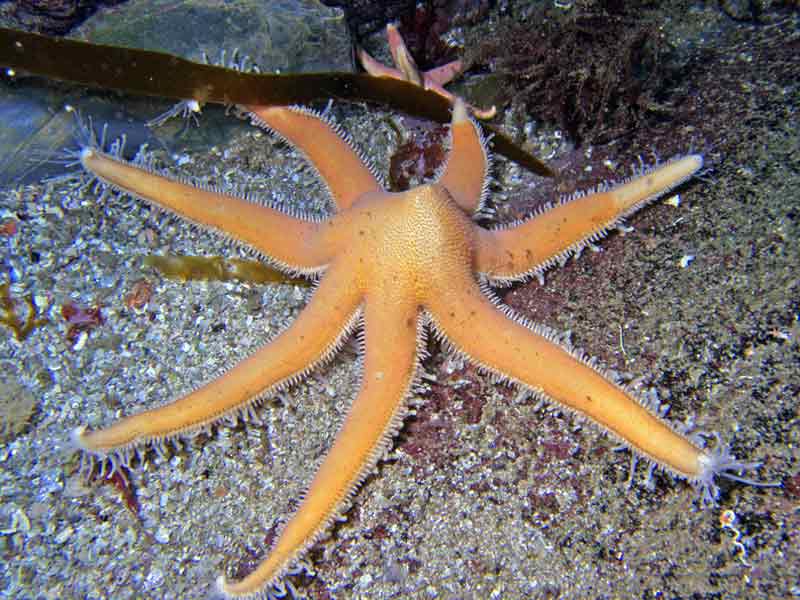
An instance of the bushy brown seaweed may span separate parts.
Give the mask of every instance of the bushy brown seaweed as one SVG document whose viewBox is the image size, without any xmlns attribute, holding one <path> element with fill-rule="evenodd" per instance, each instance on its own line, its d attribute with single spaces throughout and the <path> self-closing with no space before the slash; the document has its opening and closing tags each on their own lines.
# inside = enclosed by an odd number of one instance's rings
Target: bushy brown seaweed
<svg viewBox="0 0 800 600">
<path fill-rule="evenodd" d="M 706 18 L 707 24 L 697 23 L 688 43 L 676 48 L 665 40 L 660 30 L 670 10 L 680 10 L 680 2 L 669 8 L 649 1 L 583 0 L 566 12 L 547 2 L 523 18 L 500 20 L 491 29 L 480 31 L 467 58 L 476 67 L 491 70 L 500 81 L 497 87 L 505 96 L 495 100 L 507 102 L 522 113 L 559 126 L 578 144 L 598 144 L 623 138 L 635 148 L 658 148 L 667 155 L 686 150 L 674 146 L 677 131 L 685 141 L 687 134 L 702 144 L 718 147 L 725 138 L 742 129 L 728 126 L 733 122 L 759 113 L 758 103 L 763 90 L 742 88 L 742 82 L 756 79 L 785 82 L 796 78 L 796 59 L 800 44 L 797 32 L 797 3 L 777 2 L 756 11 L 745 20 L 751 25 L 730 26 L 736 21 L 720 6 L 721 19 Z M 701 35 L 704 30 L 715 35 Z"/>
<path fill-rule="evenodd" d="M 666 78 L 661 59 L 666 47 L 656 27 L 638 16 L 632 16 L 607 1 L 604 8 L 575 9 L 566 13 L 548 6 L 536 11 L 525 20 L 507 19 L 500 22 L 475 50 L 472 61 L 489 68 L 500 78 L 506 101 L 516 105 L 537 118 L 557 124 L 577 143 L 601 143 L 624 135 L 632 130 L 647 116 L 656 116 L 665 109 L 660 96 Z"/>
</svg>

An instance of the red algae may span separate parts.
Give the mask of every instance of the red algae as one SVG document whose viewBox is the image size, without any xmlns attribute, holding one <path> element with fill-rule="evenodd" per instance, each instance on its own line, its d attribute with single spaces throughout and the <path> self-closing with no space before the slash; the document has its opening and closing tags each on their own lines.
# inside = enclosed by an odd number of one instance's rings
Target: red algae
<svg viewBox="0 0 800 600">
<path fill-rule="evenodd" d="M 75 344 L 78 340 L 81 333 L 90 331 L 105 322 L 99 305 L 92 307 L 81 307 L 71 302 L 62 305 L 61 312 L 62 317 L 67 321 L 70 326 L 67 333 L 67 339 L 71 344 Z"/>
</svg>

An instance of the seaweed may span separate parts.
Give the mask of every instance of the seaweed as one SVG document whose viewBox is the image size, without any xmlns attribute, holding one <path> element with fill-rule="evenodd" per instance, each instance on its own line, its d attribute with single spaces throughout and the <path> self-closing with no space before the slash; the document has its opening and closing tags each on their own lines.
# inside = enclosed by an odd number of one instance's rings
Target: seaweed
<svg viewBox="0 0 800 600">
<path fill-rule="evenodd" d="M 24 319 L 19 313 L 17 309 L 20 300 L 16 299 L 11 296 L 10 287 L 10 283 L 4 283 L 0 285 L 0 323 L 11 329 L 17 341 L 21 342 L 25 340 L 33 330 L 49 322 L 46 317 L 41 317 L 31 295 L 25 296 L 20 302 L 26 307 Z"/>
<path fill-rule="evenodd" d="M 18 231 L 18 227 L 16 219 L 9 219 L 4 221 L 0 225 L 0 236 L 13 237 Z"/>
<path fill-rule="evenodd" d="M 136 491 L 131 482 L 129 469 L 123 465 L 118 465 L 111 473 L 103 474 L 97 473 L 97 467 L 91 477 L 101 485 L 109 485 L 115 489 L 124 505 L 133 516 L 139 518 L 140 506 Z"/>
<path fill-rule="evenodd" d="M 612 1 L 590 9 L 575 9 L 567 14 L 542 8 L 530 16 L 527 21 L 504 20 L 479 44 L 472 58 L 475 62 L 491 67 L 502 82 L 500 88 L 506 91 L 506 100 L 521 107 L 528 113 L 558 125 L 578 144 L 607 142 L 631 132 L 647 117 L 670 111 L 661 96 L 669 78 L 662 60 L 666 47 L 655 25 L 648 23 L 639 12 L 630 16 Z"/>
<path fill-rule="evenodd" d="M 439 95 L 407 81 L 352 73 L 269 74 L 245 72 L 212 65 L 197 63 L 166 53 L 90 43 L 69 39 L 49 37 L 0 27 L 0 63 L 17 78 L 26 73 L 97 88 L 114 89 L 134 94 L 221 104 L 266 105 L 306 104 L 318 100 L 334 98 L 366 101 L 384 105 L 445 124 L 450 121 L 450 103 Z M 547 165 L 521 148 L 495 128 L 487 126 L 493 151 L 542 176 L 553 177 L 554 173 Z"/>
<path fill-rule="evenodd" d="M 157 270 L 163 275 L 168 278 L 181 281 L 198 280 L 209 281 L 223 281 L 236 280 L 259 284 L 270 283 L 290 284 L 307 287 L 311 285 L 306 279 L 291 277 L 281 272 L 271 268 L 258 261 L 217 256 L 204 257 L 200 256 L 156 255 L 149 255 L 144 258 L 144 264 Z"/>
<path fill-rule="evenodd" d="M 67 333 L 67 339 L 70 344 L 77 345 L 80 339 L 82 334 L 89 332 L 104 323 L 104 318 L 99 305 L 87 308 L 79 306 L 71 302 L 66 302 L 61 309 L 61 315 L 66 320 L 69 325 Z"/>
<path fill-rule="evenodd" d="M 129 292 L 124 296 L 124 305 L 130 309 L 137 311 L 141 311 L 149 302 L 153 294 L 153 286 L 148 280 L 143 278 L 136 281 Z"/>
<path fill-rule="evenodd" d="M 440 125 L 431 125 L 424 123 L 411 121 L 406 136 L 397 147 L 390 159 L 389 176 L 390 190 L 395 191 L 402 191 L 407 190 L 414 185 L 419 185 L 423 180 L 433 178 L 446 159 L 446 148 L 448 141 L 448 130 Z"/>
</svg>

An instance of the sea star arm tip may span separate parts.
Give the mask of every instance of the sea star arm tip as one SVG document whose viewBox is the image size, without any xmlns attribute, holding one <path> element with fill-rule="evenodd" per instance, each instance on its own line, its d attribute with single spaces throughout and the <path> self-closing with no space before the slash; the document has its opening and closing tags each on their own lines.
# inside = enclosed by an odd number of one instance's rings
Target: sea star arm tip
<svg viewBox="0 0 800 600">
<path fill-rule="evenodd" d="M 82 440 L 83 436 L 87 430 L 87 426 L 82 425 L 72 429 L 70 433 L 69 442 L 69 446 L 73 449 L 85 449 L 85 445 Z"/>
<path fill-rule="evenodd" d="M 361 295 L 358 287 L 351 284 L 334 266 L 320 283 L 306 308 L 291 325 L 270 342 L 220 376 L 215 378 L 191 392 L 165 405 L 120 419 L 108 427 L 95 430 L 81 429 L 74 439 L 84 449 L 101 457 L 113 456 L 126 462 L 129 449 L 148 443 L 160 444 L 162 440 L 204 429 L 226 417 L 242 414 L 256 401 L 271 391 L 276 391 L 297 380 L 335 354 L 357 324 Z"/>
<path fill-rule="evenodd" d="M 463 282 L 456 287 L 461 292 L 449 292 L 445 289 L 439 290 L 432 300 L 430 307 L 437 332 L 451 343 L 456 350 L 466 355 L 471 362 L 480 365 L 501 378 L 533 391 L 539 396 L 577 413 L 621 441 L 628 447 L 682 477 L 693 480 L 702 474 L 702 450 L 689 439 L 676 431 L 627 390 L 613 382 L 606 372 L 576 350 L 564 347 L 550 330 L 517 316 L 509 309 L 499 310 L 478 286 Z"/>
<path fill-rule="evenodd" d="M 444 86 L 460 74 L 464 69 L 463 61 L 459 60 L 455 60 L 438 67 L 436 67 L 426 71 L 426 77 L 429 82 L 440 86 Z"/>
<path fill-rule="evenodd" d="M 717 479 L 721 478 L 756 487 L 782 487 L 782 481 L 765 482 L 743 477 L 743 473 L 754 471 L 761 466 L 761 462 L 743 462 L 739 460 L 732 454 L 728 445 L 721 442 L 718 434 L 714 434 L 717 443 L 712 450 L 703 449 L 699 458 L 699 473 L 690 480 L 697 492 L 700 501 L 703 506 L 716 506 L 719 497 L 720 491 Z"/>
<path fill-rule="evenodd" d="M 300 107 L 264 106 L 249 106 L 245 109 L 251 112 L 253 124 L 266 129 L 296 148 L 303 154 L 316 169 L 322 181 L 326 184 L 337 209 L 342 210 L 349 208 L 358 198 L 367 193 L 384 190 L 377 171 L 361 153 L 356 150 L 348 135 L 320 113 Z"/>
<path fill-rule="evenodd" d="M 458 205 L 469 214 L 476 212 L 483 206 L 488 193 L 488 176 L 490 158 L 485 139 L 478 126 L 469 116 L 465 103 L 459 98 L 455 98 L 450 129 L 450 150 L 446 161 L 437 177 L 437 182 L 446 188 Z"/>
<path fill-rule="evenodd" d="M 696 154 L 675 157 L 655 167 L 641 169 L 635 176 L 620 185 L 612 187 L 609 191 L 615 202 L 616 208 L 620 215 L 625 216 L 638 210 L 653 200 L 665 194 L 694 176 L 703 166 L 703 156 Z"/>
<path fill-rule="evenodd" d="M 699 155 L 679 156 L 653 168 L 644 168 L 628 180 L 614 186 L 601 186 L 599 190 L 586 194 L 577 194 L 545 208 L 523 222 L 507 227 L 480 231 L 476 257 L 476 270 L 492 282 L 501 283 L 519 280 L 540 272 L 579 251 L 584 247 L 600 239 L 623 219 L 688 180 L 703 167 L 703 158 Z"/>
<path fill-rule="evenodd" d="M 388 67 L 374 58 L 364 49 L 359 47 L 356 53 L 359 62 L 366 72 L 370 75 L 376 77 L 384 77 L 398 79 L 402 78 L 398 70 Z"/>
<path fill-rule="evenodd" d="M 424 74 L 421 74 L 396 25 L 389 23 L 386 28 L 387 38 L 390 50 L 395 66 L 402 74 L 402 78 L 419 86 L 423 86 L 425 81 Z"/>
<path fill-rule="evenodd" d="M 368 299 L 364 309 L 364 373 L 361 387 L 330 450 L 324 458 L 299 507 L 280 533 L 266 557 L 251 574 L 236 582 L 222 581 L 222 591 L 229 597 L 260 597 L 277 585 L 293 563 L 328 530 L 333 522 L 349 504 L 356 490 L 389 448 L 407 411 L 407 398 L 413 383 L 424 343 L 423 321 L 414 302 L 400 306 L 375 299 L 372 303 Z"/>
<path fill-rule="evenodd" d="M 140 199 L 150 205 L 181 217 L 200 226 L 223 232 L 231 238 L 255 248 L 279 267 L 294 273 L 312 274 L 323 270 L 328 259 L 324 249 L 314 244 L 318 227 L 316 222 L 298 218 L 209 186 L 195 186 L 186 181 L 156 172 L 149 165 L 130 162 L 93 146 L 86 146 L 78 153 L 84 169 L 101 182 L 120 192 Z M 263 231 L 271 231 L 273 235 L 265 236 Z"/>
</svg>

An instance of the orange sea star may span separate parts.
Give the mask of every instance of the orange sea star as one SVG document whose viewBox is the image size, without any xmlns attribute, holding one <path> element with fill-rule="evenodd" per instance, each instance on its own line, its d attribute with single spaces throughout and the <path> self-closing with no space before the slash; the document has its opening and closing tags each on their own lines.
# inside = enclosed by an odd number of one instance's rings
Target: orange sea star
<svg viewBox="0 0 800 600">
<path fill-rule="evenodd" d="M 708 501 L 716 497 L 715 477 L 754 465 L 737 462 L 720 443 L 712 452 L 662 419 L 656 411 L 577 351 L 564 345 L 552 331 L 516 315 L 497 300 L 487 285 L 523 279 L 540 273 L 554 262 L 596 240 L 625 217 L 691 177 L 704 163 L 698 154 L 679 157 L 619 185 L 562 201 L 522 222 L 494 229 L 481 228 L 470 217 L 483 206 L 489 164 L 483 139 L 462 101 L 456 99 L 452 116 L 450 153 L 438 180 L 401 193 L 388 193 L 339 131 L 314 112 L 294 107 L 246 107 L 256 124 L 269 129 L 303 151 L 325 181 L 333 199 L 334 213 L 321 221 L 284 213 L 216 189 L 196 187 L 90 146 L 81 151 L 82 166 L 105 184 L 256 249 L 275 266 L 292 274 L 321 278 L 312 298 L 295 322 L 255 353 L 219 377 L 167 405 L 124 418 L 104 429 L 76 431 L 76 441 L 87 451 L 118 464 L 128 461 L 134 447 L 207 428 L 222 418 L 247 411 L 254 402 L 304 377 L 311 369 L 330 358 L 354 329 L 361 329 L 362 384 L 335 441 L 299 505 L 256 570 L 240 581 L 219 580 L 227 597 L 264 598 L 282 593 L 285 573 L 322 536 L 349 503 L 363 479 L 390 448 L 408 410 L 407 402 L 424 354 L 426 329 L 431 329 L 454 350 L 499 377 L 584 416 L 640 455 L 695 484 Z"/>
</svg>

